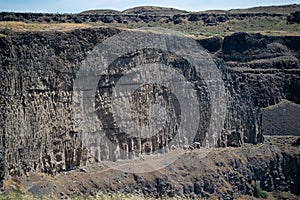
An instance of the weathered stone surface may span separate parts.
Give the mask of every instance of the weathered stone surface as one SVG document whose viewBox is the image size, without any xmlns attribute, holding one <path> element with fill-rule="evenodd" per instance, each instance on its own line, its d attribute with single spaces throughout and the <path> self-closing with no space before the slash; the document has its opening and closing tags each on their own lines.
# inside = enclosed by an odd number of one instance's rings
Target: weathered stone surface
<svg viewBox="0 0 300 200">
<path fill-rule="evenodd" d="M 8 175 L 21 175 L 28 171 L 40 171 L 50 173 L 72 169 L 78 166 L 105 159 L 109 156 L 115 157 L 115 151 L 94 141 L 100 150 L 89 149 L 84 146 L 79 134 L 74 129 L 74 120 L 72 116 L 72 96 L 73 82 L 81 62 L 86 58 L 88 52 L 105 39 L 121 31 L 114 29 L 85 29 L 66 32 L 17 32 L 2 30 L 0 39 L 1 89 L 0 141 L 1 177 L 1 181 Z M 222 51 L 217 51 L 215 55 L 216 61 L 222 71 L 225 85 L 228 96 L 227 115 L 222 135 L 218 142 L 218 146 L 239 146 L 243 143 L 257 143 L 263 141 L 261 126 L 260 108 L 277 103 L 284 98 L 299 103 L 299 37 L 270 37 L 240 33 L 225 38 L 222 47 Z M 181 69 L 183 73 L 190 73 L 191 79 L 194 75 L 188 64 L 182 59 L 164 52 L 146 50 L 120 59 L 114 64 L 116 69 L 120 70 L 122 66 L 132 67 L 144 58 L 158 57 L 160 62 L 186 68 Z M 205 138 L 205 128 L 208 122 L 204 120 L 200 131 L 194 140 L 202 143 Z M 156 93 L 169 94 L 169 91 L 160 86 L 153 88 L 152 86 L 139 93 L 150 91 Z M 149 149 L 156 149 L 165 144 L 166 139 L 155 138 Z M 105 118 L 108 128 L 112 128 L 109 123 L 111 119 L 104 117 L 105 109 L 100 110 L 97 116 Z M 122 145 L 136 144 L 121 138 L 114 138 Z M 209 106 L 203 112 L 204 119 L 209 117 Z M 211 186 L 204 190 L 209 193 L 215 191 Z M 199 84 L 199 91 L 205 91 L 205 85 Z M 204 92 L 204 103 L 209 100 L 207 93 Z M 146 144 L 140 151 L 148 152 Z M 176 105 L 175 107 L 174 118 L 176 123 Z M 199 189 L 196 185 L 195 193 L 199 193 Z M 103 86 L 99 80 L 99 90 Z M 112 76 L 119 75 L 116 70 Z M 98 100 L 100 109 L 103 104 Z M 143 112 L 138 118 L 143 119 Z M 149 102 L 157 100 L 149 98 Z M 166 131 L 167 138 L 170 132 Z"/>
<path fill-rule="evenodd" d="M 222 199 L 228 199 L 237 198 L 243 195 L 254 196 L 255 184 L 260 183 L 262 189 L 268 192 L 276 191 L 279 193 L 284 191 L 299 195 L 300 180 L 299 166 L 300 168 L 299 155 L 299 147 L 291 145 L 297 140 L 297 137 L 266 137 L 266 144 L 251 145 L 247 144 L 238 148 L 217 148 L 210 152 L 206 158 L 199 159 L 200 150 L 187 151 L 181 158 L 164 169 L 149 173 L 137 174 L 128 173 L 111 169 L 106 171 L 101 168 L 95 171 L 96 166 L 87 172 L 73 171 L 66 175 L 60 174 L 50 179 L 45 178 L 40 182 L 41 178 L 39 174 L 29 173 L 33 180 L 28 183 L 26 176 L 18 179 L 23 184 L 30 184 L 29 191 L 35 194 L 44 193 L 53 193 L 59 195 L 63 192 L 66 196 L 71 197 L 93 194 L 97 191 L 110 194 L 117 192 L 121 192 L 124 194 L 136 194 L 146 196 L 158 197 L 193 198 L 197 199 L 204 198 L 212 199 L 220 195 Z M 55 187 L 59 184 L 60 187 Z"/>
<path fill-rule="evenodd" d="M 18 33 L 7 31 L 2 31 L 6 36 L 0 38 L 1 50 L 1 121 L 0 138 L 1 144 L 0 148 L 1 152 L 1 174 L 4 174 L 1 179 L 8 175 L 20 175 L 27 171 L 41 171 L 49 173 L 53 173 L 57 171 L 67 170 L 79 165 L 87 159 L 86 152 L 82 148 L 80 140 L 73 130 L 71 99 L 72 95 L 73 80 L 78 69 L 78 65 L 85 57 L 86 52 L 92 49 L 94 45 L 119 32 L 118 30 L 106 29 L 99 29 L 97 30 L 74 31 L 66 33 L 43 32 L 34 32 Z"/>
<path fill-rule="evenodd" d="M 237 91 L 230 96 L 240 96 L 240 100 L 234 102 L 246 102 L 247 106 L 243 109 L 236 108 L 236 103 L 233 103 L 231 107 L 234 108 L 235 112 L 240 112 L 248 108 L 250 108 L 242 121 L 249 121 L 251 114 L 256 116 L 259 124 L 258 128 L 261 128 L 261 111 L 257 110 L 255 114 L 254 108 L 264 108 L 278 103 L 286 99 L 299 104 L 300 85 L 300 65 L 299 61 L 300 37 L 271 37 L 258 34 L 238 33 L 224 38 L 222 46 L 222 50 L 214 54 L 223 60 L 227 72 L 232 78 L 232 83 L 228 85 L 229 91 Z M 300 122 L 297 117 L 297 112 L 292 112 L 284 119 L 287 121 L 295 121 L 294 127 L 299 127 Z M 236 131 L 229 137 L 234 146 L 240 142 L 235 141 L 241 133 L 246 131 Z M 264 127 L 268 127 L 276 121 L 268 121 L 264 116 Z M 242 118 L 240 117 L 234 117 L 232 121 Z M 255 134 L 248 134 L 247 138 L 251 137 Z M 298 128 L 296 128 L 294 134 L 297 134 Z M 264 133 L 268 134 L 268 129 L 266 129 Z M 226 82 L 231 79 L 225 78 Z M 255 141 L 253 137 L 250 141 Z M 240 114 L 239 116 L 244 116 Z"/>
<path fill-rule="evenodd" d="M 297 104 L 285 100 L 273 106 L 271 106 L 267 107 L 262 110 L 262 122 L 263 120 L 262 126 L 265 134 L 268 135 L 294 135 L 299 136 L 300 132 L 300 106 Z"/>
</svg>

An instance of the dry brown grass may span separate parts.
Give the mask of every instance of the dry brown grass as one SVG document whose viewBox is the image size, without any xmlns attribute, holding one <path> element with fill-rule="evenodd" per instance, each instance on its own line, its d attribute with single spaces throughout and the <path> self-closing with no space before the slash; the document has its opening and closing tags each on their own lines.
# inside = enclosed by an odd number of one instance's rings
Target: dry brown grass
<svg viewBox="0 0 300 200">
<path fill-rule="evenodd" d="M 9 178 L 4 182 L 4 186 L 7 191 L 11 191 L 13 188 L 14 187 L 19 191 L 24 192 L 26 191 L 25 187 L 13 178 Z"/>
<path fill-rule="evenodd" d="M 257 32 L 260 33 L 263 35 L 274 36 L 300 36 L 300 32 L 298 31 L 263 31 L 261 32 Z"/>
<path fill-rule="evenodd" d="M 91 25 L 86 24 L 66 23 L 29 23 L 10 21 L 2 21 L 4 22 L 0 22 L 0 29 L 9 29 L 19 31 L 49 31 L 54 30 L 59 31 L 63 31 L 76 29 L 85 28 L 91 27 Z"/>
<path fill-rule="evenodd" d="M 94 27 L 92 28 L 103 27 L 112 27 L 127 30 L 135 27 L 124 27 L 117 24 L 110 24 L 109 26 L 106 24 L 84 23 L 86 24 L 70 23 L 28 23 L 12 21 L 4 21 L 0 23 L 0 29 L 8 29 L 16 31 L 65 31 L 84 28 L 89 28 Z M 170 29 L 176 31 L 182 32 L 182 33 L 195 39 L 201 39 L 210 37 L 215 36 L 223 37 L 227 35 L 230 35 L 236 31 L 223 32 L 224 27 L 221 25 L 209 27 L 203 27 L 199 32 L 179 30 L 186 25 L 181 25 L 179 29 L 170 27 L 165 27 L 166 29 Z M 293 25 L 289 25 L 290 29 L 286 30 L 273 30 L 266 28 L 263 30 L 242 29 L 238 25 L 227 24 L 228 27 L 234 26 L 238 26 L 234 29 L 251 33 L 260 33 L 264 35 L 273 36 L 300 36 L 300 29 Z M 0 37 L 4 37 L 6 36 L 0 33 Z"/>
</svg>

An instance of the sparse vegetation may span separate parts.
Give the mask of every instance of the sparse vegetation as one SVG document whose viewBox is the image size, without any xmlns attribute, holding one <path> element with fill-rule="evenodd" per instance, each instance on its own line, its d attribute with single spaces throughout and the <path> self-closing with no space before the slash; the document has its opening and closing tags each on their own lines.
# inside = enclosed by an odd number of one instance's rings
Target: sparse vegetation
<svg viewBox="0 0 300 200">
<path fill-rule="evenodd" d="M 206 11 L 195 13 L 190 13 L 183 11 L 172 9 L 156 7 L 141 7 L 129 9 L 122 12 L 110 10 L 98 10 L 86 11 L 80 14 L 41 14 L 37 15 L 25 13 L 17 15 L 9 13 L 7 15 L 3 14 L 2 20 L 14 20 L 12 21 L 4 21 L 0 22 L 0 29 L 4 28 L 18 30 L 28 30 L 32 31 L 41 30 L 66 30 L 78 28 L 95 27 L 103 26 L 107 27 L 124 28 L 159 27 L 178 31 L 196 38 L 202 38 L 214 36 L 222 37 L 230 35 L 236 32 L 240 32 L 261 33 L 265 35 L 281 36 L 283 35 L 296 36 L 300 36 L 300 26 L 296 23 L 288 23 L 289 16 L 298 9 L 300 5 L 286 5 L 288 6 L 259 7 L 255 8 L 243 9 L 211 11 Z M 206 16 L 197 16 L 197 14 L 208 15 Z M 152 17 L 142 17 L 147 14 Z M 34 18 L 31 21 L 30 17 Z"/>
<path fill-rule="evenodd" d="M 268 193 L 261 188 L 259 184 L 256 184 L 255 187 L 254 193 L 255 197 L 260 198 L 266 198 L 264 199 L 268 198 Z"/>
<path fill-rule="evenodd" d="M 133 195 L 127 195 L 120 193 L 108 194 L 98 193 L 97 195 L 93 196 L 88 196 L 86 197 L 82 196 L 80 197 L 66 198 L 64 199 L 71 200 L 154 200 L 158 198 Z M 38 196 L 34 196 L 30 194 L 28 194 L 22 193 L 18 191 L 14 191 L 12 192 L 7 193 L 3 194 L 0 194 L 0 200 L 38 200 L 42 199 L 45 200 L 49 200 L 62 199 L 62 197 L 47 195 L 49 196 L 44 196 L 42 197 Z M 254 200 L 255 198 L 250 196 L 244 195 L 240 195 L 242 196 L 235 198 L 238 200 Z M 174 200 L 178 199 L 178 198 L 162 197 L 161 198 L 161 199 L 168 200 Z M 211 198 L 209 199 L 216 200 L 219 198 L 216 196 L 213 197 L 209 197 Z M 192 198 L 180 198 L 181 199 L 189 200 Z"/>
<path fill-rule="evenodd" d="M 67 197 L 63 199 L 76 200 L 139 200 L 146 199 L 151 200 L 155 198 L 150 198 L 143 197 L 136 195 L 127 195 L 119 193 L 112 194 L 108 194 L 98 193 L 97 195 L 93 196 L 81 196 L 70 198 Z M 0 195 L 0 200 L 21 200 L 19 199 L 26 200 L 39 200 L 41 199 L 46 200 L 61 199 L 62 197 L 61 195 L 61 197 L 49 195 L 39 196 L 34 196 L 30 194 L 20 193 L 22 192 L 17 191 L 13 191 L 11 192 L 5 193 Z"/>
<path fill-rule="evenodd" d="M 38 31 L 45 30 L 43 31 L 50 30 L 67 30 L 76 28 L 84 28 L 91 27 L 90 25 L 86 24 L 66 23 L 28 23 L 22 22 L 6 21 L 2 21 L 4 22 L 0 22 L 0 29 L 11 29 L 21 31 Z M 2 33 L 0 36 L 1 37 Z"/>
<path fill-rule="evenodd" d="M 296 4 L 292 4 L 292 5 L 273 6 L 263 6 L 250 8 L 242 9 L 233 9 L 229 11 L 232 13 L 263 13 L 261 12 L 272 14 L 288 14 L 292 12 L 298 11 L 300 8 L 300 6 Z"/>
</svg>

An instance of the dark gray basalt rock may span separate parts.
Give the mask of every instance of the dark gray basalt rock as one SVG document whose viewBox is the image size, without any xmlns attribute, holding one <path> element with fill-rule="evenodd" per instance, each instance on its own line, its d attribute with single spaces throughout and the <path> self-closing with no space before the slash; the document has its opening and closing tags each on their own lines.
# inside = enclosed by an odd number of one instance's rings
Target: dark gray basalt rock
<svg viewBox="0 0 300 200">
<path fill-rule="evenodd" d="M 183 156 L 165 168 L 154 172 L 137 174 L 114 170 L 113 169 L 99 174 L 99 171 L 89 170 L 86 172 L 73 171 L 68 175 L 61 175 L 55 176 L 54 180 L 27 182 L 28 177 L 21 177 L 26 184 L 29 192 L 36 194 L 50 193 L 47 191 L 51 191 L 59 196 L 63 193 L 70 198 L 85 195 L 95 195 L 95 191 L 99 191 L 110 194 L 118 191 L 124 194 L 136 194 L 144 196 L 160 198 L 160 197 L 191 198 L 199 199 L 203 198 L 212 199 L 219 196 L 223 199 L 227 199 L 238 198 L 242 195 L 254 196 L 256 184 L 260 184 L 263 190 L 269 192 L 282 193 L 282 192 L 290 194 L 286 199 L 300 199 L 292 196 L 299 195 L 300 179 L 299 169 L 300 165 L 300 148 L 294 144 L 299 143 L 299 137 L 268 137 L 267 135 L 265 144 L 252 145 L 246 144 L 240 148 L 229 148 L 225 149 L 217 148 L 211 151 L 205 158 L 198 159 L 202 149 L 187 150 Z M 36 179 L 37 175 L 31 172 L 32 179 Z M 56 187 L 57 183 L 63 183 L 60 187 Z"/>
<path fill-rule="evenodd" d="M 299 127 L 300 121 L 300 106 L 296 104 L 289 101 L 283 101 L 273 106 L 267 107 L 262 110 L 263 129 L 266 135 L 294 135 L 299 136 L 300 134 L 300 125 Z"/>
<path fill-rule="evenodd" d="M 0 55 L 1 73 L 1 108 L 0 150 L 1 152 L 1 180 L 8 175 L 20 175 L 27 171 L 40 171 L 50 173 L 54 173 L 58 171 L 70 169 L 81 164 L 82 161 L 86 159 L 86 151 L 82 147 L 81 142 L 73 131 L 72 118 L 72 110 L 71 103 L 73 82 L 80 62 L 85 58 L 87 52 L 92 50 L 97 43 L 101 42 L 106 38 L 120 32 L 114 29 L 98 29 L 96 30 L 75 30 L 67 33 L 49 32 L 31 32 L 21 33 L 6 31 L 0 31 L 6 36 L 0 38 L 1 51 Z"/>
<path fill-rule="evenodd" d="M 213 53 L 221 49 L 222 45 L 223 42 L 221 38 L 217 37 L 211 37 L 213 38 L 202 39 L 197 41 L 202 47 L 208 50 L 208 51 Z"/>
<path fill-rule="evenodd" d="M 300 22 L 300 11 L 296 11 L 296 12 L 290 14 L 287 18 L 287 22 L 292 24 L 296 23 L 299 24 Z"/>
<path fill-rule="evenodd" d="M 300 89 L 300 64 L 299 60 L 300 46 L 300 37 L 288 37 L 264 36 L 259 34 L 237 33 L 224 38 L 222 47 L 222 51 L 217 52 L 215 55 L 224 60 L 228 70 L 234 74 L 239 80 L 235 82 L 238 86 L 235 88 L 245 88 L 255 108 L 264 108 L 262 121 L 264 130 L 263 131 L 264 134 L 285 134 L 298 135 L 299 129 L 298 110 L 293 108 L 294 112 L 288 112 L 285 114 L 279 109 L 270 110 L 269 106 L 279 103 L 285 99 L 295 103 L 294 107 L 298 108 Z M 285 124 L 286 129 L 279 124 L 287 122 L 296 122 L 288 128 Z M 238 92 L 238 94 L 243 94 L 246 92 Z M 280 117 L 280 115 L 285 115 Z"/>
<path fill-rule="evenodd" d="M 72 98 L 73 82 L 81 62 L 85 59 L 89 51 L 107 38 L 120 32 L 116 29 L 84 29 L 65 32 L 17 32 L 2 30 L 0 40 L 1 87 L 0 120 L 1 125 L 0 134 L 0 146 L 1 172 L 1 181 L 8 175 L 21 175 L 28 171 L 40 171 L 50 173 L 68 170 L 97 161 L 88 148 L 83 145 L 80 139 L 80 135 L 74 130 L 74 121 L 72 117 Z M 279 102 L 284 97 L 299 104 L 299 47 L 296 43 L 300 41 L 300 37 L 271 37 L 239 33 L 225 38 L 221 46 L 220 39 L 212 39 L 198 42 L 206 48 L 215 53 L 216 62 L 222 71 L 225 85 L 228 94 L 227 114 L 223 131 L 218 142 L 218 146 L 239 146 L 244 143 L 257 143 L 263 141 L 261 126 L 261 117 L 260 108 Z M 161 62 L 180 66 L 184 61 L 164 53 L 149 50 L 123 59 L 124 66 L 131 67 L 138 63 L 138 58 L 144 58 L 152 54 L 164 57 Z M 166 139 L 154 138 L 152 148 L 159 149 Z M 104 154 L 98 153 L 98 161 L 109 154 L 113 156 L 114 152 L 103 146 Z M 265 58 L 273 58 L 275 62 L 267 62 L 261 58 L 254 57 L 261 52 L 265 53 Z M 168 94 L 168 91 L 158 86 L 156 90 L 152 87 L 152 91 Z M 196 136 L 195 141 L 203 142 L 205 134 L 200 133 Z M 250 62 L 259 61 L 264 64 L 249 63 L 254 67 L 238 66 Z M 294 64 L 290 66 L 290 59 L 275 60 L 284 56 L 292 59 Z M 125 145 L 128 141 L 119 138 L 115 139 Z M 97 114 L 102 118 L 105 110 Z M 206 127 L 208 122 L 204 120 L 202 127 Z M 200 90 L 205 89 L 205 85 L 199 85 Z M 147 152 L 146 145 L 140 151 Z M 211 192 L 213 188 L 207 188 L 207 192 Z M 215 45 L 210 49 L 210 43 Z M 168 138 L 168 131 L 164 134 Z M 182 70 L 183 73 L 190 72 Z M 275 69 L 280 71 L 271 71 Z M 118 74 L 112 74 L 113 77 Z"/>
</svg>

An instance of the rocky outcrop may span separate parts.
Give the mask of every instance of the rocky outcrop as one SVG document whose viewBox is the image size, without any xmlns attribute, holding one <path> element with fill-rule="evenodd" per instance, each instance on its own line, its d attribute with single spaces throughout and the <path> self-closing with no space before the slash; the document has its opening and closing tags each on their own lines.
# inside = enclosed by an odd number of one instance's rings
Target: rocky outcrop
<svg viewBox="0 0 300 200">
<path fill-rule="evenodd" d="M 82 147 L 81 142 L 77 137 L 73 130 L 71 99 L 72 95 L 73 81 L 79 64 L 85 57 L 86 52 L 90 51 L 97 43 L 101 42 L 106 38 L 120 32 L 114 29 L 99 29 L 97 30 L 73 31 L 68 33 L 48 32 L 32 32 L 20 33 L 1 31 L 6 36 L 0 38 L 1 50 L 1 102 L 1 122 L 0 137 L 1 145 L 0 149 L 3 168 L 1 166 L 1 180 L 8 175 L 20 175 L 27 171 L 43 171 L 49 173 L 69 169 L 82 163 L 86 158 L 86 153 Z"/>
<path fill-rule="evenodd" d="M 17 32 L 2 30 L 0 39 L 1 85 L 1 103 L 0 156 L 2 168 L 0 173 L 2 180 L 9 175 L 21 175 L 29 171 L 39 171 L 51 173 L 72 169 L 76 167 L 116 156 L 115 149 L 105 146 L 101 142 L 93 141 L 101 150 L 89 149 L 82 143 L 81 135 L 74 128 L 75 121 L 72 117 L 72 96 L 74 79 L 81 63 L 92 49 L 107 38 L 120 32 L 118 29 L 99 29 L 85 29 L 66 32 Z M 228 95 L 227 114 L 224 127 L 218 142 L 218 146 L 239 146 L 244 143 L 257 143 L 263 141 L 261 126 L 260 108 L 278 102 L 284 98 L 299 103 L 299 37 L 271 37 L 239 33 L 225 38 L 220 46 L 221 38 L 198 41 L 206 48 L 213 53 L 217 64 L 222 72 L 226 90 Z M 123 70 L 127 70 L 144 61 L 160 58 L 156 61 L 176 67 L 190 79 L 198 81 L 198 91 L 202 91 L 203 103 L 210 102 L 204 86 L 201 82 L 201 77 L 196 76 L 186 60 L 166 52 L 161 52 L 157 50 L 146 49 L 120 58 L 111 66 L 112 72 L 108 82 L 99 80 L 98 94 L 108 94 L 113 83 Z M 114 138 L 110 138 L 127 151 L 139 150 L 138 154 L 161 148 L 173 132 L 167 130 L 159 138 L 153 138 L 149 146 L 136 146 L 142 142 L 122 138 L 114 131 L 111 117 L 107 113 L 109 105 L 95 97 L 99 119 L 103 118 L 102 124 Z M 176 101 L 166 98 L 171 92 L 160 86 L 146 86 L 136 94 L 137 99 L 147 99 L 148 103 L 157 100 L 155 97 L 141 96 L 149 91 L 153 94 L 159 94 L 166 101 L 173 104 L 174 125 L 178 116 Z M 207 120 L 202 121 L 203 128 L 194 139 L 199 142 L 203 143 L 207 126 Z M 202 114 L 206 120 L 209 116 L 210 106 L 204 106 Z M 138 120 L 145 120 L 142 112 Z M 137 108 L 142 103 L 137 100 Z"/>
<path fill-rule="evenodd" d="M 255 186 L 258 183 L 262 188 L 268 192 L 277 191 L 288 191 L 296 195 L 300 195 L 298 188 L 300 187 L 300 177 L 299 170 L 300 166 L 299 157 L 299 147 L 291 145 L 296 142 L 296 137 L 268 137 L 266 144 L 252 145 L 245 145 L 240 148 L 221 148 L 215 149 L 209 153 L 207 157 L 200 159 L 198 158 L 200 150 L 187 151 L 181 158 L 164 169 L 149 173 L 137 174 L 127 173 L 120 171 L 116 171 L 112 169 L 108 170 L 95 166 L 90 171 L 87 167 L 81 170 L 73 171 L 65 175 L 61 174 L 50 179 L 45 176 L 41 176 L 37 174 L 30 173 L 28 177 L 24 176 L 16 179 L 19 183 L 29 185 L 28 191 L 36 195 L 47 194 L 52 193 L 59 196 L 70 197 L 86 195 L 95 195 L 100 191 L 104 193 L 112 194 L 119 192 L 126 194 L 136 194 L 148 197 L 193 198 L 197 199 L 202 198 L 214 199 L 219 196 L 223 199 L 235 199 L 245 195 L 254 196 Z"/>
<path fill-rule="evenodd" d="M 263 108 L 280 103 L 286 99 L 299 105 L 300 81 L 300 65 L 299 61 L 300 37 L 276 37 L 264 36 L 259 34 L 237 33 L 224 38 L 222 49 L 218 51 L 215 55 L 223 60 L 226 68 L 235 81 L 232 85 L 238 90 L 237 94 L 244 94 L 244 102 L 250 101 L 255 108 Z M 267 108 L 262 110 L 263 117 L 260 119 L 264 129 L 262 130 L 264 134 L 277 134 L 285 130 L 276 127 L 281 123 L 279 119 L 284 118 L 285 122 L 292 122 L 296 122 L 286 130 L 290 134 L 297 135 L 299 131 L 299 123 L 298 117 L 297 110 L 290 112 L 283 117 L 276 118 L 269 116 L 278 116 L 283 114 L 280 109 L 276 109 L 271 112 Z M 274 133 L 270 133 L 271 126 L 276 129 Z"/>
<path fill-rule="evenodd" d="M 222 38 L 218 37 L 210 37 L 212 38 L 207 38 L 199 40 L 196 41 L 201 45 L 201 46 L 207 50 L 212 53 L 214 53 L 221 49 L 222 48 L 222 44 L 223 42 Z"/>
<path fill-rule="evenodd" d="M 273 105 L 281 101 L 281 99 L 286 99 L 299 104 L 299 55 L 300 37 L 271 37 L 263 36 L 259 34 L 255 35 L 243 33 L 237 33 L 224 39 L 222 51 L 217 55 L 225 61 L 230 70 L 241 74 L 243 78 L 251 88 L 250 89 L 251 97 L 253 98 L 255 106 L 262 107 L 266 107 L 269 105 Z"/>
<path fill-rule="evenodd" d="M 300 22 L 300 11 L 296 11 L 296 12 L 290 14 L 287 18 L 287 22 L 292 24 L 296 23 L 299 24 Z"/>
<path fill-rule="evenodd" d="M 88 11 L 77 14 L 55 14 L 33 13 L 20 13 L 4 12 L 0 12 L 0 21 L 19 21 L 29 23 L 76 23 L 102 23 L 107 24 L 114 23 L 119 24 L 142 23 L 151 23 L 176 24 L 186 23 L 193 22 L 203 22 L 204 25 L 208 26 L 212 26 L 220 23 L 224 23 L 229 20 L 241 20 L 250 18 L 277 17 L 287 17 L 287 14 L 263 13 L 265 12 L 257 13 L 230 13 L 229 11 L 225 11 L 222 13 L 191 13 L 184 11 L 180 11 L 175 9 L 165 10 L 163 8 L 157 9 L 137 8 L 133 8 L 135 9 L 130 9 L 123 12 L 119 12 L 111 10 L 102 10 Z M 288 19 L 290 23 L 296 22 L 297 18 L 291 15 Z M 108 18 L 111 20 L 106 20 Z"/>
<path fill-rule="evenodd" d="M 145 195 L 158 196 L 168 196 L 172 197 L 181 196 L 193 198 L 217 196 L 219 192 L 223 199 L 235 198 L 243 194 L 253 195 L 255 189 L 255 183 L 260 183 L 261 187 L 268 192 L 276 190 L 279 191 L 290 191 L 294 194 L 299 195 L 298 186 L 299 188 L 299 169 L 300 165 L 299 160 L 299 149 L 289 146 L 292 144 L 281 138 L 272 140 L 273 144 L 260 145 L 255 147 L 249 146 L 233 150 L 227 149 L 223 151 L 220 149 L 212 152 L 204 159 L 197 159 L 197 151 L 191 153 L 187 153 L 184 158 L 180 159 L 164 170 L 153 174 L 149 174 L 135 175 L 135 182 L 127 189 L 129 193 L 140 192 Z M 121 190 L 122 184 L 119 184 Z"/>
</svg>

